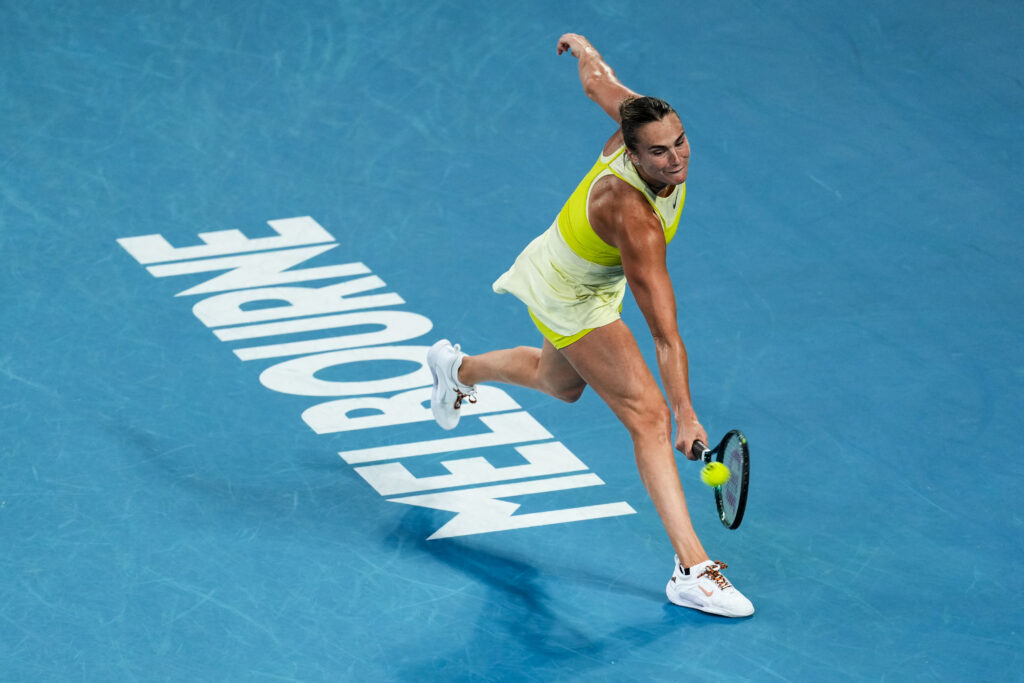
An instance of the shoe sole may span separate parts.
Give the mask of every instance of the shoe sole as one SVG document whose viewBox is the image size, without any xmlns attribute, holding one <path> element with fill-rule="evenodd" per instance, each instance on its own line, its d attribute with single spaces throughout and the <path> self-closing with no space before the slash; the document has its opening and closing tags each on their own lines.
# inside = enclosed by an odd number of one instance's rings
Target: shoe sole
<svg viewBox="0 0 1024 683">
<path fill-rule="evenodd" d="M 458 415 L 455 416 L 455 422 L 449 426 L 445 424 L 443 418 L 447 416 L 443 413 L 441 408 L 442 402 L 442 396 L 444 391 L 441 387 L 437 373 L 435 369 L 437 364 L 435 360 L 437 353 L 443 348 L 450 345 L 449 339 L 441 339 L 434 344 L 427 353 L 427 363 L 433 379 L 433 388 L 431 396 L 431 411 L 436 423 L 443 429 L 450 431 L 456 427 L 458 423 Z"/>
<path fill-rule="evenodd" d="M 708 614 L 730 618 L 743 618 L 753 615 L 755 610 L 753 608 L 748 612 L 737 613 L 739 612 L 716 611 L 705 606 L 694 604 L 687 604 L 676 598 L 671 591 L 671 581 L 666 588 L 666 595 L 670 602 L 678 606 L 703 612 Z"/>
</svg>

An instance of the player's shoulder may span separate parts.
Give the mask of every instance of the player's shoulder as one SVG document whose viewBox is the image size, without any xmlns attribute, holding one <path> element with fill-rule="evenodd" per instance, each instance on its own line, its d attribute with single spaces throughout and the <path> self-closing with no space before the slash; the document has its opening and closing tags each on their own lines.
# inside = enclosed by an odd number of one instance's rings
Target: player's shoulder
<svg viewBox="0 0 1024 683">
<path fill-rule="evenodd" d="M 616 176 L 610 174 L 598 180 L 592 188 L 588 210 L 590 221 L 596 232 L 607 242 L 621 248 L 620 242 L 625 239 L 637 239 L 645 237 L 647 233 L 654 235 L 662 235 L 661 225 L 643 194 L 635 188 Z"/>
</svg>

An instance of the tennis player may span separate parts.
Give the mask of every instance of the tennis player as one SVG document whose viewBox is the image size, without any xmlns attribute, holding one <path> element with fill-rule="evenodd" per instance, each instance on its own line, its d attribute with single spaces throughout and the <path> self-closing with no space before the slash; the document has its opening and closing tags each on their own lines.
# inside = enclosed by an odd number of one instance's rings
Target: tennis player
<svg viewBox="0 0 1024 683">
<path fill-rule="evenodd" d="M 598 393 L 631 434 L 640 477 L 655 506 L 676 553 L 674 570 L 665 592 L 674 604 L 724 616 L 741 617 L 754 613 L 753 605 L 721 574 L 726 564 L 711 561 L 693 528 L 675 462 L 673 446 L 690 458 L 693 441 L 709 442 L 690 399 L 687 353 L 678 329 L 675 296 L 666 263 L 666 248 L 676 232 L 684 202 L 690 147 L 679 116 L 664 100 L 641 96 L 622 84 L 596 49 L 581 35 L 567 33 L 558 40 L 557 54 L 568 52 L 578 59 L 579 75 L 585 94 L 620 124 L 594 165 L 568 199 L 550 227 L 531 242 L 493 286 L 496 293 L 510 293 L 522 301 L 543 338 L 542 348 L 517 347 L 470 356 L 447 340 L 439 340 L 428 353 L 428 364 L 435 378 L 431 410 L 442 428 L 455 428 L 463 400 L 474 401 L 477 382 L 503 382 L 536 389 L 567 402 L 577 401 L 588 384 Z M 651 332 L 667 402 L 620 313 L 627 282 Z M 671 439 L 673 415 L 677 438 Z"/>
</svg>

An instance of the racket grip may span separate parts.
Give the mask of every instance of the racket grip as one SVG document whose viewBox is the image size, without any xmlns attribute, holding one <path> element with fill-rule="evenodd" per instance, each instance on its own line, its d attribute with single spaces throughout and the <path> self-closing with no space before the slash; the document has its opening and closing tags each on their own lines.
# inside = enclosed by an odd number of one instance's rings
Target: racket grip
<svg viewBox="0 0 1024 683">
<path fill-rule="evenodd" d="M 693 442 L 691 449 L 691 453 L 698 458 L 708 462 L 710 452 L 702 441 L 698 439 Z"/>
</svg>

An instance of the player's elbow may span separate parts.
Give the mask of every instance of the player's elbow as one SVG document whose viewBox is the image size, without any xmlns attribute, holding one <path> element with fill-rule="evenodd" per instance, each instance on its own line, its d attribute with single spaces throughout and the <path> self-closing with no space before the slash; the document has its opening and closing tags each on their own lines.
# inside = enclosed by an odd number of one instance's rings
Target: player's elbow
<svg viewBox="0 0 1024 683">
<path fill-rule="evenodd" d="M 600 94 L 600 89 L 599 85 L 600 81 L 600 73 L 596 71 L 591 71 L 583 76 L 581 80 L 583 89 L 585 95 L 592 100 L 597 100 Z"/>
<path fill-rule="evenodd" d="M 607 67 L 600 67 L 596 66 L 592 68 L 584 70 L 580 75 L 584 93 L 591 99 L 597 101 L 606 96 L 606 92 L 608 89 L 608 84 L 615 81 L 614 71 Z"/>
</svg>

